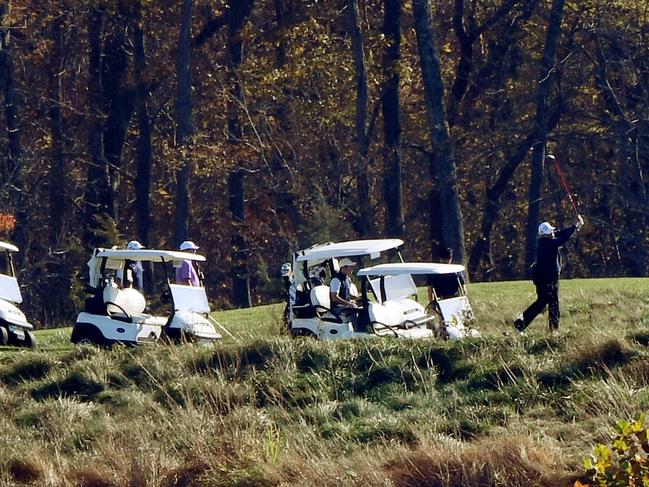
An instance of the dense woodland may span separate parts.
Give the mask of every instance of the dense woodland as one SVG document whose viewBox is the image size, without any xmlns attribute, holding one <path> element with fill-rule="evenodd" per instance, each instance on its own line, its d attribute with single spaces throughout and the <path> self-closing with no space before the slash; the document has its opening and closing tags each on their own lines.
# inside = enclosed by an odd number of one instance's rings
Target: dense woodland
<svg viewBox="0 0 649 487">
<path fill-rule="evenodd" d="M 1 0 L 0 5 L 0 91 L 4 106 L 0 123 L 0 199 L 3 235 L 21 248 L 19 267 L 29 317 L 42 326 L 70 321 L 83 297 L 82 275 L 91 247 L 121 245 L 136 238 L 148 247 L 174 248 L 186 237 L 198 243 L 209 261 L 204 268 L 211 297 L 218 306 L 244 306 L 281 297 L 278 269 L 294 249 L 325 241 L 384 236 L 405 238 L 407 258 L 434 260 L 440 245 L 453 247 L 457 261 L 465 262 L 473 281 L 521 278 L 533 260 L 536 225 L 545 218 L 561 226 L 571 223 L 573 210 L 559 175 L 564 173 L 587 224 L 571 246 L 565 274 L 573 276 L 644 275 L 647 267 L 647 194 L 643 176 L 649 163 L 649 8 L 645 0 L 201 0 Z M 555 153 L 558 166 L 547 161 L 547 152 Z"/>
</svg>

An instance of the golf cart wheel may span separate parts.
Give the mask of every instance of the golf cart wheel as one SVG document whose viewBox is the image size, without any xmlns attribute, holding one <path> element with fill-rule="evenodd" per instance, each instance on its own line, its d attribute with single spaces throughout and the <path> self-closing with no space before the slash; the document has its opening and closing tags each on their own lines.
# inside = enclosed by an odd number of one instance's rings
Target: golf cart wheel
<svg viewBox="0 0 649 487">
<path fill-rule="evenodd" d="M 23 346 L 27 348 L 32 348 L 32 349 L 36 347 L 36 340 L 35 336 L 33 332 L 29 330 L 25 330 L 25 337 L 24 341 Z"/>
<path fill-rule="evenodd" d="M 108 346 L 108 344 L 101 333 L 97 329 L 93 328 L 85 328 L 83 329 L 75 329 L 72 334 L 71 341 L 75 344 L 81 346 Z"/>
<path fill-rule="evenodd" d="M 8 331 L 4 326 L 0 326 L 0 345 L 7 345 L 9 342 L 9 336 Z"/>
<path fill-rule="evenodd" d="M 294 328 L 290 330 L 291 334 L 292 337 L 297 338 L 317 338 L 316 334 L 312 331 L 308 329 L 304 328 Z"/>
</svg>

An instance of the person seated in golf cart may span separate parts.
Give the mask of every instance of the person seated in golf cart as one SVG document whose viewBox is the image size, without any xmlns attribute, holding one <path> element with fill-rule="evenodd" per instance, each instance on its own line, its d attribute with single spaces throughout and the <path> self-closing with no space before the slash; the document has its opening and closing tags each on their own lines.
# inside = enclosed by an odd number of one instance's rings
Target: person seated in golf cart
<svg viewBox="0 0 649 487">
<path fill-rule="evenodd" d="M 428 299 L 429 303 L 436 299 L 443 299 L 455 297 L 459 295 L 466 294 L 465 280 L 462 272 L 449 274 L 432 274 L 427 277 L 428 295 Z M 439 252 L 439 262 L 451 264 L 453 259 L 452 249 L 446 247 L 442 247 Z"/>
<path fill-rule="evenodd" d="M 331 259 L 323 262 L 318 265 L 309 268 L 309 276 L 310 286 L 313 287 L 321 285 L 326 285 L 327 275 L 327 268 L 331 263 Z"/>
<path fill-rule="evenodd" d="M 338 261 L 340 271 L 330 280 L 330 291 L 331 313 L 345 321 L 354 321 L 360 309 L 356 302 L 357 292 L 354 293 L 355 287 L 351 280 L 351 275 L 353 274 L 356 263 L 347 258 L 343 258 Z"/>
</svg>

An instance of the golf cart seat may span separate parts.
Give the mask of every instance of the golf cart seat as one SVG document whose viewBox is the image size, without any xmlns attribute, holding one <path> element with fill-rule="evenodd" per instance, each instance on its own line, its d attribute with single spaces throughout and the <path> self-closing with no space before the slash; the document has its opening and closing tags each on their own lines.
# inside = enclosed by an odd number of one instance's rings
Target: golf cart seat
<svg viewBox="0 0 649 487">
<path fill-rule="evenodd" d="M 417 295 L 417 288 L 411 275 L 405 274 L 401 275 L 386 276 L 381 285 L 381 279 L 374 279 L 370 281 L 373 293 L 381 303 L 389 309 L 388 316 L 393 318 L 385 324 L 393 326 L 390 322 L 394 323 L 399 315 L 398 325 L 408 322 L 416 324 L 424 323 L 430 319 L 422 305 L 410 297 Z M 378 316 L 386 318 L 385 312 L 377 307 Z M 378 318 L 376 321 L 381 322 Z"/>
<path fill-rule="evenodd" d="M 323 285 L 312 287 L 310 294 L 311 303 L 314 308 L 317 315 L 322 321 L 326 321 L 339 323 L 343 321 L 331 312 L 331 307 L 330 290 L 329 286 Z"/>
<path fill-rule="evenodd" d="M 113 286 L 107 286 L 103 292 L 103 299 L 109 314 L 117 318 L 123 317 L 128 319 L 128 316 L 138 315 L 143 313 L 146 306 L 146 302 L 144 296 L 137 290 L 133 288 L 120 289 Z"/>
<path fill-rule="evenodd" d="M 310 292 L 310 297 L 311 303 L 316 309 L 316 311 L 322 312 L 326 312 L 330 310 L 331 305 L 330 296 L 330 288 L 325 285 L 320 285 L 312 288 Z"/>
<path fill-rule="evenodd" d="M 310 289 L 303 289 L 303 285 L 296 285 L 295 301 L 291 307 L 294 317 L 299 318 L 312 318 L 316 316 L 316 311 L 311 301 L 310 293 Z"/>
<path fill-rule="evenodd" d="M 389 334 L 393 333 L 391 329 L 402 325 L 403 321 L 403 316 L 399 305 L 393 301 L 387 301 L 383 303 L 370 302 L 368 305 L 368 311 L 370 322 L 375 333 L 379 335 L 384 334 Z"/>
</svg>

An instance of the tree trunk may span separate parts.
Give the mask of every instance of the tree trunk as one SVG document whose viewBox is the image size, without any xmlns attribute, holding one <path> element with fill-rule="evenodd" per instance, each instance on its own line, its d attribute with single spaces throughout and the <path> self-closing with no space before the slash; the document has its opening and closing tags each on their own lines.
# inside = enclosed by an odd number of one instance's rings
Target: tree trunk
<svg viewBox="0 0 649 487">
<path fill-rule="evenodd" d="M 296 229 L 301 228 L 302 220 L 299 209 L 298 199 L 291 188 L 294 176 L 284 153 L 284 147 L 280 148 L 276 146 L 272 156 L 272 171 L 276 181 L 275 204 L 278 212 L 286 214 L 292 227 L 287 231 L 291 234 L 296 235 Z M 286 68 L 287 57 L 286 53 L 287 49 L 286 30 L 294 14 L 294 6 L 291 0 L 274 0 L 275 19 L 277 32 L 275 44 L 275 68 L 281 71 Z M 284 88 L 284 98 L 275 105 L 274 111 L 279 123 L 280 131 L 285 133 L 291 130 L 291 119 L 288 109 L 289 105 L 287 101 L 290 97 L 289 90 Z M 287 256 L 291 249 L 292 243 L 287 239 L 285 243 Z M 291 150 L 285 151 L 290 154 Z"/>
<path fill-rule="evenodd" d="M 647 254 L 644 244 L 644 228 L 646 227 L 647 195 L 644 182 L 642 166 L 638 154 L 638 136 L 637 121 L 631 122 L 613 90 L 608 73 L 608 61 L 605 55 L 597 31 L 592 36 L 596 50 L 596 64 L 595 77 L 602 94 L 607 109 L 613 119 L 611 123 L 615 127 L 617 137 L 619 141 L 618 156 L 618 185 L 625 190 L 619 192 L 621 206 L 624 210 L 626 231 L 620 232 L 620 247 L 622 251 L 621 260 L 625 272 L 635 276 L 644 276 L 646 272 Z"/>
<path fill-rule="evenodd" d="M 497 9 L 480 24 L 476 23 L 474 7 L 471 8 L 467 19 L 465 19 L 465 0 L 454 0 L 453 25 L 460 50 L 460 57 L 458 61 L 454 80 L 449 101 L 448 114 L 449 125 L 453 126 L 456 120 L 460 104 L 471 82 L 471 75 L 474 69 L 474 43 L 479 37 L 496 24 L 508 16 L 516 4 L 523 0 L 504 0 Z M 480 83 L 479 78 L 475 84 Z"/>
<path fill-rule="evenodd" d="M 439 238 L 440 245 L 451 248 L 456 262 L 465 262 L 465 247 L 463 231 L 463 224 L 458 192 L 454 150 L 453 143 L 450 136 L 444 101 L 444 88 L 440 70 L 440 66 L 436 40 L 432 27 L 432 17 L 429 0 L 412 0 L 418 48 L 423 79 L 428 122 L 433 155 L 431 159 L 431 169 L 437 177 L 439 188 L 439 211 L 441 219 L 441 234 Z M 431 207 L 431 220 L 436 209 Z"/>
<path fill-rule="evenodd" d="M 525 250 L 525 268 L 527 273 L 531 265 L 536 259 L 537 229 L 540 217 L 546 144 L 548 131 L 548 102 L 555 77 L 553 72 L 555 68 L 557 48 L 561 31 L 561 25 L 563 17 L 564 0 L 553 0 L 544 50 L 541 65 L 541 70 L 537 94 L 537 101 L 535 123 L 536 139 L 532 148 L 532 168 L 528 201 L 528 213 L 525 228 L 526 245 Z"/>
<path fill-rule="evenodd" d="M 8 204 L 15 219 L 15 226 L 13 230 L 13 240 L 20 247 L 24 247 L 26 242 L 25 227 L 26 223 L 25 200 L 23 193 L 22 172 L 23 156 L 16 102 L 16 96 L 14 90 L 14 71 L 9 42 L 9 33 L 5 27 L 5 18 L 9 11 L 9 0 L 3 0 L 0 4 L 0 21 L 2 26 L 0 30 L 0 87 L 4 100 L 4 112 L 5 116 L 8 142 L 7 153 L 7 162 L 3 171 L 5 176 L 4 183 L 10 187 L 9 200 Z M 17 258 L 22 260 L 20 253 Z"/>
<path fill-rule="evenodd" d="M 368 164 L 369 140 L 367 124 L 368 116 L 368 83 L 363 41 L 358 12 L 358 0 L 347 0 L 349 28 L 351 37 L 352 51 L 356 76 L 356 115 L 355 119 L 356 129 L 356 142 L 358 157 L 356 172 L 357 186 L 357 205 L 359 212 L 356 228 L 360 238 L 369 235 L 373 227 L 371 205 L 369 194 Z"/>
<path fill-rule="evenodd" d="M 619 144 L 618 161 L 619 172 L 618 187 L 625 188 L 625 192 L 620 192 L 621 206 L 624 210 L 625 218 L 625 231 L 620 232 L 620 244 L 622 265 L 625 273 L 634 276 L 644 276 L 646 272 L 646 252 L 644 244 L 644 231 L 647 207 L 642 172 L 641 168 L 635 157 L 637 144 L 637 134 L 635 130 L 628 131 L 627 123 L 617 122 L 617 127 Z"/>
<path fill-rule="evenodd" d="M 4 97 L 4 108 L 8 141 L 8 172 L 7 183 L 11 186 L 10 201 L 16 221 L 13 234 L 13 240 L 20 247 L 24 247 L 26 243 L 26 212 L 22 176 L 23 155 L 20 129 L 17 110 L 16 96 L 14 90 L 14 70 L 9 41 L 9 34 L 3 26 L 0 30 L 0 81 L 2 93 Z M 9 10 L 9 0 L 3 0 L 0 4 L 0 21 L 4 27 L 5 17 Z M 21 262 L 24 256 L 23 252 L 16 258 Z"/>
<path fill-rule="evenodd" d="M 187 146 L 192 133 L 191 118 L 192 110 L 191 87 L 191 61 L 190 57 L 192 12 L 192 0 L 183 0 L 181 15 L 181 26 L 176 59 L 177 83 L 176 116 L 176 147 Z M 176 244 L 180 244 L 187 236 L 189 221 L 189 182 L 191 174 L 191 168 L 186 151 L 182 151 L 180 156 L 184 158 L 181 162 L 181 168 L 176 172 L 175 218 L 174 223 Z"/>
<path fill-rule="evenodd" d="M 117 14 L 112 16 L 114 25 L 113 32 L 105 42 L 102 66 L 102 88 L 106 118 L 103 137 L 104 149 L 104 155 L 108 164 L 108 171 L 113 199 L 113 216 L 118 222 L 118 205 L 119 199 L 114 197 L 118 192 L 120 184 L 120 171 L 122 164 L 122 155 L 126 134 L 134 108 L 134 91 L 124 84 L 129 62 L 129 53 L 131 46 L 126 34 L 130 27 L 133 12 L 126 4 L 125 0 L 118 0 L 117 5 Z"/>
<path fill-rule="evenodd" d="M 229 175 L 229 209 L 236 226 L 234 235 L 232 239 L 233 249 L 233 267 L 232 276 L 233 304 L 238 307 L 250 307 L 251 303 L 248 262 L 250 255 L 246 239 L 242 232 L 245 215 L 245 202 L 244 169 L 240 166 L 236 166 Z M 241 31 L 247 17 L 250 13 L 253 5 L 253 1 L 230 0 L 228 14 L 228 75 L 230 87 L 230 95 L 228 103 L 228 141 L 233 144 L 240 144 L 242 137 L 241 123 L 239 119 L 240 107 L 244 102 L 240 82 L 237 71 L 242 61 L 242 55 L 243 43 L 241 37 Z M 243 161 L 234 161 L 238 164 Z"/>
<path fill-rule="evenodd" d="M 234 249 L 232 276 L 233 294 L 233 304 L 237 307 L 251 307 L 251 301 L 248 265 L 249 253 L 246 240 L 240 230 L 243 225 L 245 218 L 244 181 L 245 170 L 240 169 L 231 171 L 229 178 L 229 208 L 235 224 L 235 234 L 232 241 Z"/>
<path fill-rule="evenodd" d="M 486 189 L 486 200 L 481 227 L 481 233 L 471 253 L 468 265 L 470 273 L 473 275 L 478 273 L 480 264 L 484 257 L 489 251 L 491 244 L 491 235 L 500 210 L 501 198 L 507 187 L 514 173 L 525 157 L 528 153 L 530 147 L 537 138 L 537 134 L 534 129 L 519 145 L 516 151 L 509 157 L 504 165 L 500 170 L 493 184 Z M 560 110 L 556 110 L 551 118 L 552 121 L 548 128 L 554 128 L 558 122 L 560 115 Z"/>
<path fill-rule="evenodd" d="M 383 70 L 387 80 L 382 96 L 382 108 L 384 135 L 384 158 L 385 162 L 384 185 L 384 195 L 386 210 L 385 232 L 387 237 L 403 237 L 405 233 L 405 223 L 402 202 L 401 132 L 400 94 L 399 90 L 400 78 L 401 42 L 400 27 L 402 0 L 384 0 L 384 14 L 382 31 L 386 41 L 386 45 L 383 57 Z"/>
<path fill-rule="evenodd" d="M 49 95 L 50 101 L 49 116 L 52 141 L 52 163 L 49 180 L 50 214 L 51 221 L 49 239 L 50 247 L 55 248 L 59 245 L 63 236 L 67 234 L 66 210 L 66 201 L 69 184 L 68 172 L 63 152 L 64 143 L 63 138 L 63 126 L 61 114 L 61 102 L 62 90 L 60 74 L 63 70 L 63 42 L 61 30 L 61 17 L 56 17 L 53 21 L 51 34 L 53 45 L 53 51 L 51 60 L 49 64 Z"/>
<path fill-rule="evenodd" d="M 152 161 L 152 129 L 149 111 L 149 90 L 145 83 L 143 76 L 146 64 L 145 37 L 141 12 L 141 0 L 137 0 L 135 15 L 134 42 L 136 93 L 136 105 L 138 126 L 137 153 L 137 173 L 135 179 L 135 190 L 136 216 L 138 239 L 146 247 L 150 246 L 150 229 L 151 225 L 150 204 L 150 196 Z"/>
<path fill-rule="evenodd" d="M 492 92 L 501 93 L 507 90 L 500 90 L 505 85 L 504 81 L 512 77 L 511 69 L 503 71 L 503 62 L 507 53 L 517 46 L 516 36 L 521 32 L 523 24 L 529 20 L 540 0 L 526 0 L 520 12 L 511 21 L 505 24 L 503 31 L 497 35 L 484 63 L 473 78 L 473 82 L 461 89 L 457 88 L 457 92 L 463 93 L 461 100 L 462 108 L 457 110 L 462 114 L 461 124 L 466 125 L 472 112 L 471 108 L 478 97 L 488 89 Z M 492 106 L 498 106 L 498 99 L 504 95 L 495 96 Z M 460 75 L 455 75 L 457 80 Z M 450 101 L 453 103 L 454 96 Z"/>
<path fill-rule="evenodd" d="M 134 183 L 136 214 L 136 223 L 138 239 L 145 247 L 151 247 L 150 234 L 151 223 L 150 202 L 152 160 L 152 127 L 149 109 L 149 90 L 144 80 L 143 76 L 146 66 L 146 58 L 144 24 L 141 9 L 141 0 L 137 0 L 135 7 L 134 44 L 135 70 L 135 103 L 137 114 L 138 131 L 137 148 L 137 172 Z M 144 288 L 146 292 L 153 292 L 153 281 L 152 266 L 149 262 L 144 271 Z"/>
<path fill-rule="evenodd" d="M 108 233 L 108 229 L 112 224 L 114 216 L 114 210 L 112 193 L 110 187 L 108 167 L 103 150 L 103 112 L 101 104 L 102 96 L 102 78 L 101 74 L 102 58 L 102 36 L 104 17 L 103 5 L 92 7 L 89 13 L 88 34 L 89 57 L 88 62 L 89 75 L 88 86 L 89 127 L 88 132 L 88 139 L 90 158 L 87 173 L 87 180 L 85 192 L 85 222 L 84 243 L 90 247 L 110 246 L 115 243 Z"/>
</svg>

